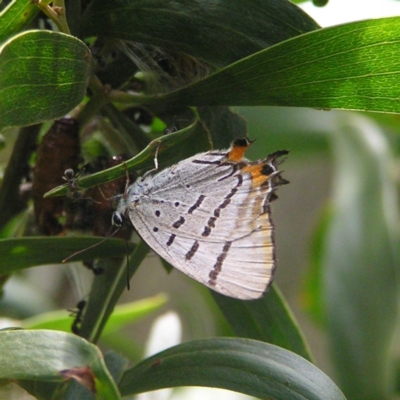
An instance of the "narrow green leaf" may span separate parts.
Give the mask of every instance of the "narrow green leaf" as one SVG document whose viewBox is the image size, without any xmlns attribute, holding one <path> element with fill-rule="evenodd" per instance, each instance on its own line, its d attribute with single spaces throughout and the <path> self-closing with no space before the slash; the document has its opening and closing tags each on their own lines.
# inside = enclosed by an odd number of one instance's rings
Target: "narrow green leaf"
<svg viewBox="0 0 400 400">
<path fill-rule="evenodd" d="M 400 67 L 397 55 L 400 53 L 400 17 L 361 21 L 315 31 L 293 38 L 243 59 L 193 84 L 171 93 L 153 97 L 143 96 L 143 103 L 151 103 L 195 105 L 268 105 L 322 108 L 327 109 L 332 108 L 367 111 L 392 112 L 400 112 L 400 82 L 398 78 Z"/>
<path fill-rule="evenodd" d="M 0 274 L 8 274 L 25 268 L 47 264 L 60 264 L 62 260 L 76 252 L 87 248 L 102 241 L 102 238 L 88 237 L 24 237 L 26 238 L 4 239 L 0 239 Z M 100 245 L 92 249 L 90 249 L 72 258 L 75 260 L 90 260 L 95 258 L 119 256 L 126 253 L 126 241 L 115 239 L 109 239 Z M 128 243 L 129 250 L 132 250 L 133 244 Z"/>
<path fill-rule="evenodd" d="M 301 292 L 300 299 L 302 307 L 319 323 L 325 325 L 326 323 L 326 314 L 324 298 L 323 278 L 324 260 L 327 243 L 327 235 L 330 228 L 332 209 L 328 204 L 320 215 L 320 218 L 311 238 L 311 245 L 308 270 L 303 283 L 303 287 Z"/>
<path fill-rule="evenodd" d="M 167 299 L 165 295 L 160 294 L 149 298 L 148 298 L 125 304 L 116 306 L 107 322 L 105 329 L 105 334 L 111 334 L 117 330 L 128 324 L 136 322 L 142 318 L 151 314 L 160 309 L 166 303 Z M 57 310 L 38 315 L 21 321 L 21 325 L 26 329 L 49 329 L 67 332 L 71 332 L 71 326 L 73 319 L 70 311 L 66 310 Z"/>
<path fill-rule="evenodd" d="M 373 121 L 353 115 L 344 120 L 334 137 L 334 151 L 336 167 L 332 213 L 327 232 L 323 258 L 323 283 L 324 301 L 333 357 L 342 389 L 350 399 L 359 400 L 392 399 L 395 392 L 393 338 L 398 333 L 399 311 L 398 307 L 399 291 L 398 270 L 399 266 L 400 222 L 398 210 L 397 182 L 391 169 L 395 164 L 385 137 Z"/>
<path fill-rule="evenodd" d="M 20 126 L 33 124 L 60 117 L 66 114 L 81 101 L 85 93 L 92 70 L 92 58 L 89 50 L 86 45 L 75 37 L 56 32 L 44 31 L 30 31 L 19 34 L 8 41 L 0 48 L 0 130 L 12 126 Z"/>
<path fill-rule="evenodd" d="M 218 305 L 237 335 L 237 336 L 247 338 L 254 339 L 274 344 L 296 353 L 308 360 L 311 361 L 311 356 L 307 345 L 298 325 L 289 309 L 276 285 L 272 285 L 266 295 L 261 299 L 253 301 L 242 301 L 220 295 L 214 292 L 212 293 Z"/>
<path fill-rule="evenodd" d="M 38 330 L 33 331 L 23 330 L 12 330 L 10 331 L 0 331 L 0 379 L 16 379 L 46 381 L 63 381 L 72 376 L 79 376 L 88 385 L 92 384 L 96 399 L 103 399 L 116 400 L 121 398 L 117 389 L 104 363 L 103 357 L 99 349 L 78 336 L 56 331 Z"/>
<path fill-rule="evenodd" d="M 100 35 L 154 45 L 175 51 L 181 51 L 216 65 L 223 66 L 284 40 L 308 31 L 317 29 L 318 25 L 307 14 L 287 0 L 249 0 L 245 2 L 238 0 L 194 0 L 190 1 L 142 0 L 131 1 L 96 0 L 91 3 L 84 14 L 82 22 L 82 31 L 84 36 L 96 36 Z"/>
<path fill-rule="evenodd" d="M 105 327 L 104 334 L 111 334 L 115 331 L 120 329 L 126 325 L 137 321 L 144 317 L 149 315 L 160 309 L 164 305 L 166 304 L 167 300 L 166 295 L 160 294 L 149 298 L 148 298 L 125 304 L 116 306 Z"/>
<path fill-rule="evenodd" d="M 169 387 L 182 386 L 202 386 L 223 388 L 243 393 L 263 399 L 280 400 L 345 400 L 344 396 L 334 383 L 322 372 L 306 360 L 295 354 L 276 346 L 248 339 L 236 339 L 221 338 L 195 341 L 182 344 L 152 356 L 126 372 L 121 380 L 119 385 L 122 395 L 132 394 Z"/>
</svg>

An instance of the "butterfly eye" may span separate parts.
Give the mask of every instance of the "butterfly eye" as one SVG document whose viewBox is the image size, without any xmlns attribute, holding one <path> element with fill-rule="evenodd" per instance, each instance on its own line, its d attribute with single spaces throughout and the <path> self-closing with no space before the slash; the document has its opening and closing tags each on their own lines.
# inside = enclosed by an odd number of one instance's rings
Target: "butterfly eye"
<svg viewBox="0 0 400 400">
<path fill-rule="evenodd" d="M 124 222 L 124 218 L 122 216 L 119 212 L 115 211 L 112 216 L 112 223 L 113 225 L 118 227 L 122 226 Z"/>
</svg>

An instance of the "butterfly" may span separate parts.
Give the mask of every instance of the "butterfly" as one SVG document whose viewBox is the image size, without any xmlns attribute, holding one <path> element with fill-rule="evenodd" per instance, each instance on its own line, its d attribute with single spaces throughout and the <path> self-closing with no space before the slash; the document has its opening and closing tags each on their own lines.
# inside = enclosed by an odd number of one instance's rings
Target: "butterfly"
<svg viewBox="0 0 400 400">
<path fill-rule="evenodd" d="M 150 171 L 127 188 L 124 194 L 119 196 L 116 209 L 113 215 L 113 225 L 118 226 L 130 223 L 141 237 L 155 252 L 180 271 L 217 292 L 233 298 L 247 300 L 260 298 L 267 290 L 273 279 L 276 265 L 274 235 L 274 226 L 271 218 L 270 203 L 277 198 L 275 191 L 278 186 L 288 183 L 281 175 L 278 166 L 280 157 L 289 154 L 287 150 L 276 151 L 265 158 L 252 162 L 244 158 L 244 154 L 251 142 L 246 138 L 235 140 L 228 150 L 213 150 L 195 155 L 159 172 L 154 173 Z"/>
</svg>

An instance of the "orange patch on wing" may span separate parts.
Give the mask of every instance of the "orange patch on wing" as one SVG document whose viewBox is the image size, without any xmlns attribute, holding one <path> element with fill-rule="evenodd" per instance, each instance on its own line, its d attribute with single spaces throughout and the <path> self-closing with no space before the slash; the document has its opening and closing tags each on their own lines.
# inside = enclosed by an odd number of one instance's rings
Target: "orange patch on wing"
<svg viewBox="0 0 400 400">
<path fill-rule="evenodd" d="M 262 169 L 264 166 L 264 164 L 257 164 L 253 165 L 249 165 L 245 166 L 242 170 L 242 172 L 246 173 L 246 172 L 251 174 L 252 178 L 253 186 L 257 187 L 260 186 L 269 179 L 269 177 L 262 173 Z"/>
<path fill-rule="evenodd" d="M 250 144 L 249 142 L 249 144 L 245 146 L 239 145 L 234 145 L 228 154 L 228 159 L 231 161 L 239 162 L 243 159 L 245 152 L 249 146 Z"/>
</svg>

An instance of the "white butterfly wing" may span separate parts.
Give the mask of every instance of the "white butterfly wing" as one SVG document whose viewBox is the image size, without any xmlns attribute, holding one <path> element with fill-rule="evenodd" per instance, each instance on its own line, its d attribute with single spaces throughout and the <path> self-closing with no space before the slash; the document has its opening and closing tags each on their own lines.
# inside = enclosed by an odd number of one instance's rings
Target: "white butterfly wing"
<svg viewBox="0 0 400 400">
<path fill-rule="evenodd" d="M 269 210 L 269 199 L 276 185 L 284 182 L 275 171 L 275 158 L 262 160 L 257 163 L 239 162 L 220 163 L 227 160 L 228 151 L 204 153 L 190 158 L 143 181 L 148 188 L 147 195 L 140 196 L 137 202 L 128 202 L 129 217 L 138 233 L 149 245 L 153 250 L 182 272 L 218 292 L 231 297 L 242 299 L 256 299 L 263 295 L 272 280 L 275 267 L 274 232 Z M 266 168 L 271 175 L 260 174 L 261 167 L 268 164 L 272 168 Z M 129 192 L 135 193 L 135 183 Z"/>
</svg>

